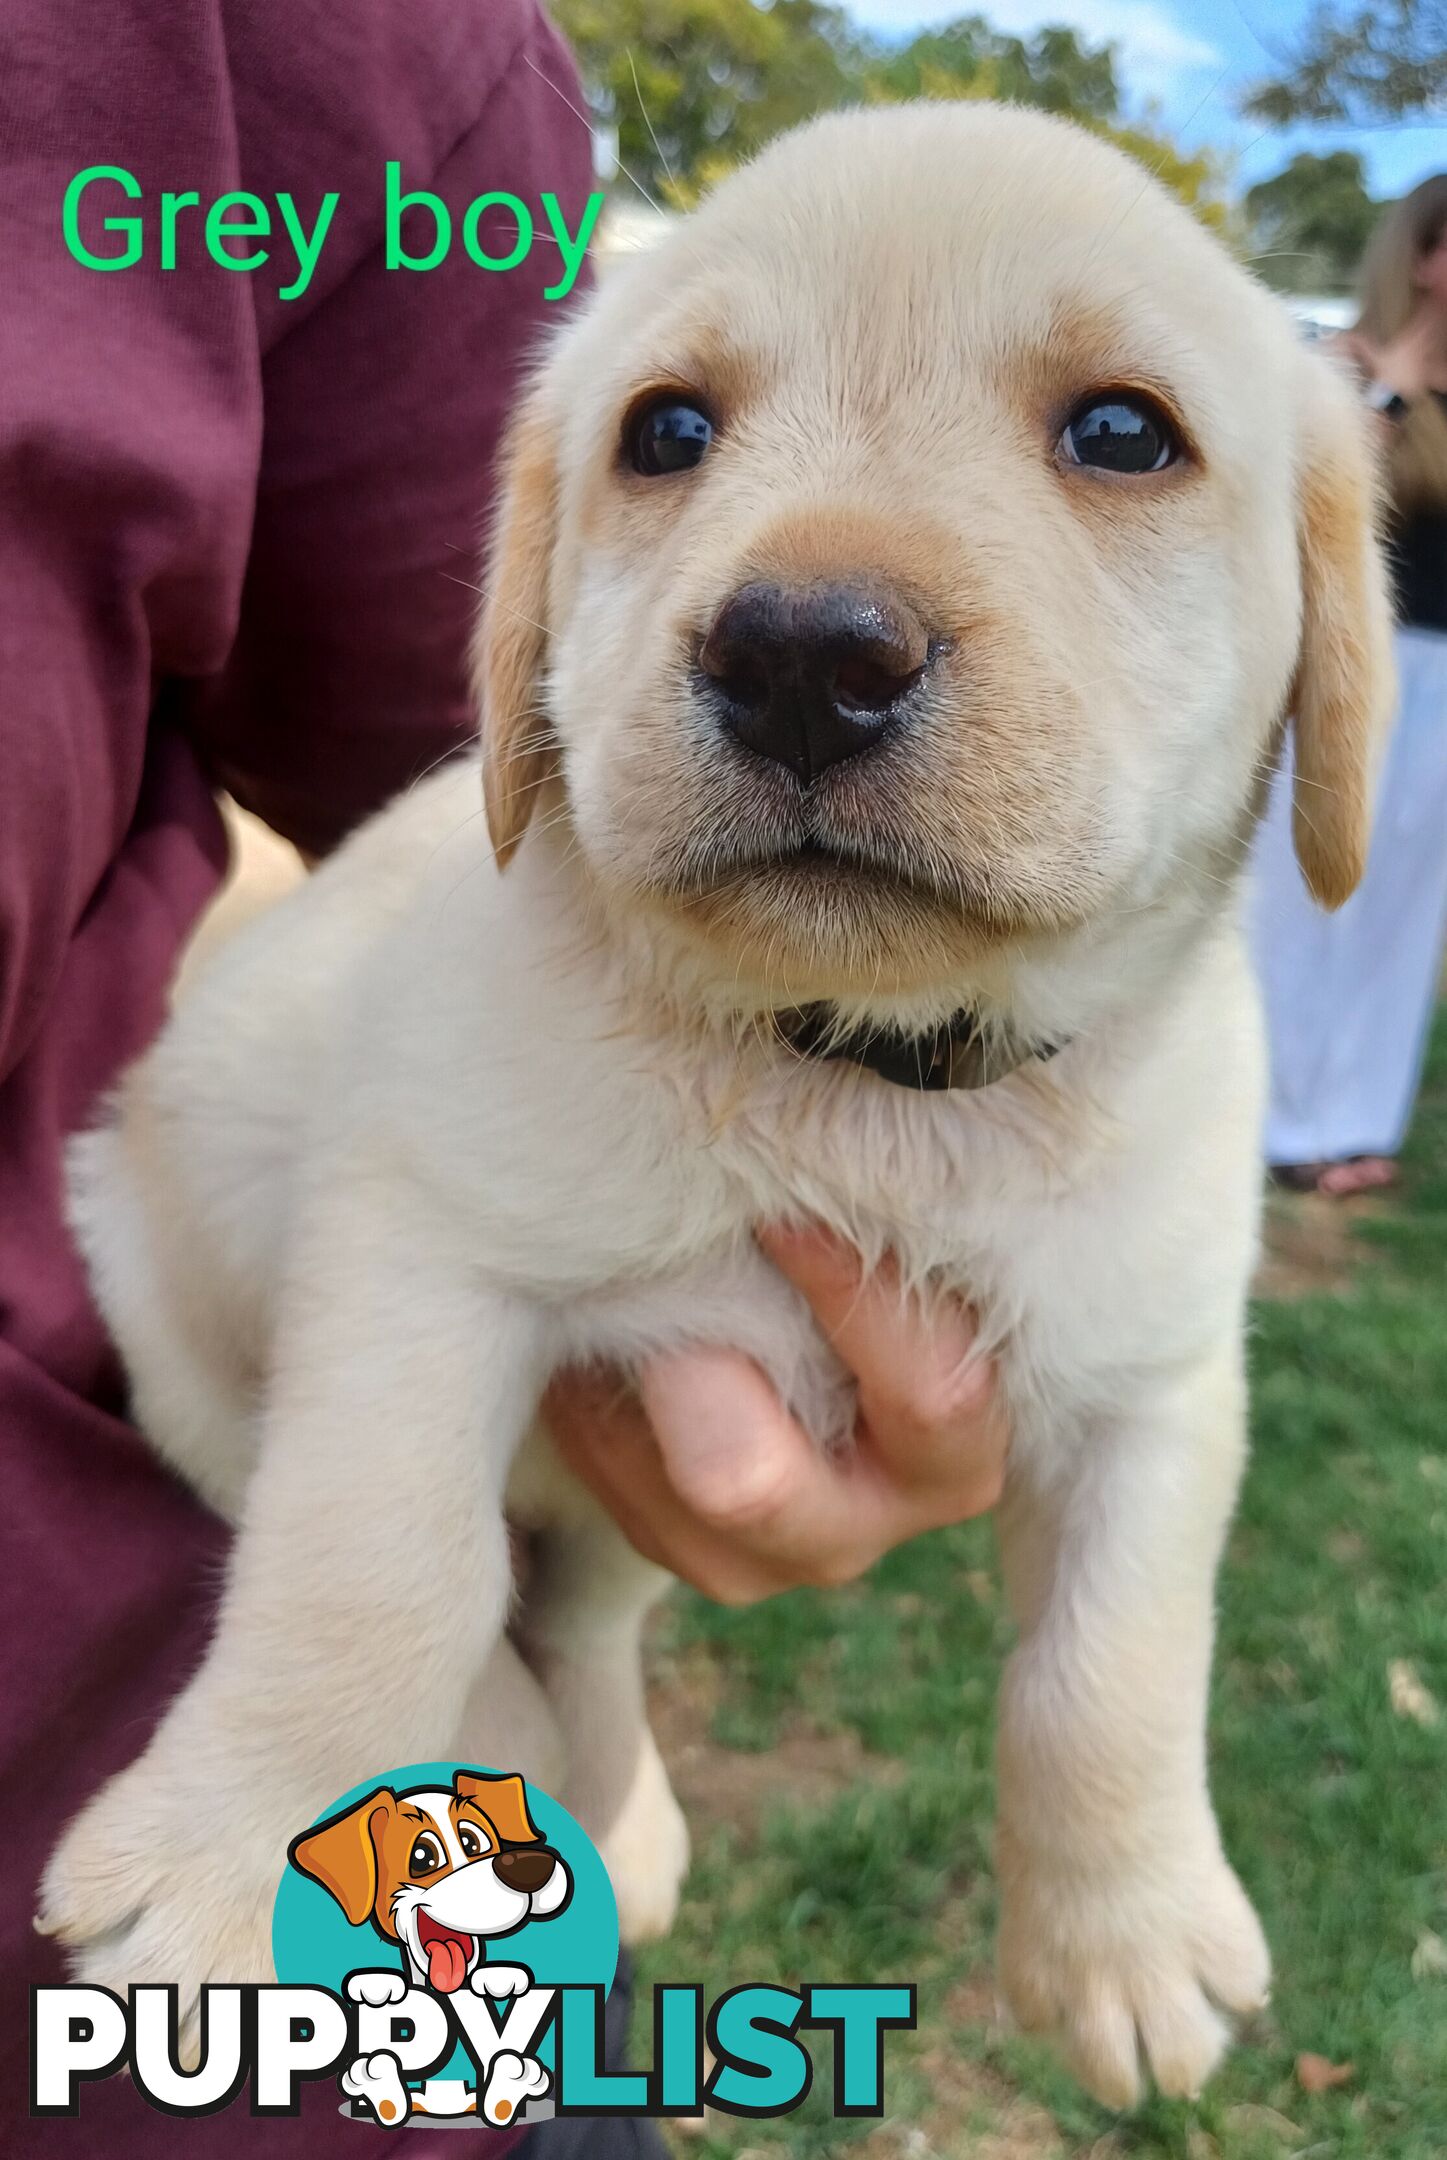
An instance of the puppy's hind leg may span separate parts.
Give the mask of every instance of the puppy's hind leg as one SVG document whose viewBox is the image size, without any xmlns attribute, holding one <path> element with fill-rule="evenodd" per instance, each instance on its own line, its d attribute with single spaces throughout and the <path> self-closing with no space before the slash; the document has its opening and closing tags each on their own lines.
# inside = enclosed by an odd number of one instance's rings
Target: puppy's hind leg
<svg viewBox="0 0 1447 2160">
<path fill-rule="evenodd" d="M 462 1717 L 455 1750 L 458 1758 L 476 1767 L 505 1773 L 516 1772 L 551 1795 L 560 1796 L 566 1776 L 566 1749 L 555 1712 L 542 1686 L 508 1636 L 500 1637 L 472 1687 Z"/>
<path fill-rule="evenodd" d="M 688 1831 L 648 1723 L 642 1664 L 642 1630 L 647 1615 L 671 1579 L 638 1555 L 608 1516 L 575 1487 L 569 1495 L 568 1520 L 538 1537 L 518 1631 L 521 1649 L 546 1691 L 561 1732 L 567 1764 L 561 1798 L 599 1848 L 614 1888 L 624 1941 L 639 1942 L 665 1935 L 672 1926 L 689 1857 Z"/>
</svg>

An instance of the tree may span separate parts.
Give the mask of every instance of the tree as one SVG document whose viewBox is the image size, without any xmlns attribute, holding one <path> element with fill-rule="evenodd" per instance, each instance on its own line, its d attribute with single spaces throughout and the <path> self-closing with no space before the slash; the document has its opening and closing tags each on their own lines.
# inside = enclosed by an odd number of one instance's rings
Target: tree
<svg viewBox="0 0 1447 2160">
<path fill-rule="evenodd" d="M 1047 28 L 1026 39 L 998 32 L 982 17 L 972 16 L 941 30 L 923 33 L 898 52 L 876 58 L 865 74 L 866 93 L 875 98 L 994 98 L 1033 106 L 1074 120 L 1107 139 L 1142 165 L 1212 228 L 1225 235 L 1231 225 L 1223 172 L 1209 152 L 1186 155 L 1152 126 L 1122 121 L 1113 46 L 1085 46 L 1073 28 Z"/>
<path fill-rule="evenodd" d="M 1159 184 L 1176 196 L 1204 224 L 1229 244 L 1238 244 L 1238 224 L 1228 197 L 1226 172 L 1210 149 L 1187 153 L 1152 127 L 1114 122 L 1097 122 L 1086 124 L 1142 165 Z"/>
<path fill-rule="evenodd" d="M 865 71 L 869 94 L 891 98 L 932 97 L 986 97 L 1016 102 L 1083 119 L 1106 120 L 1117 114 L 1120 102 L 1111 46 L 1084 47 L 1073 28 L 1045 28 L 1028 39 L 996 32 L 981 16 L 971 16 L 941 30 L 924 32 L 899 51 L 877 56 Z"/>
<path fill-rule="evenodd" d="M 1303 120 L 1371 122 L 1447 107 L 1447 0 L 1385 0 L 1373 7 L 1319 0 L 1304 34 L 1284 60 L 1281 74 L 1259 85 L 1246 100 L 1246 112 L 1280 126 Z"/>
<path fill-rule="evenodd" d="M 1320 156 L 1305 152 L 1295 156 L 1283 171 L 1251 188 L 1244 199 L 1253 238 L 1264 251 L 1259 266 L 1270 283 L 1289 291 L 1343 290 L 1350 284 L 1379 210 L 1367 191 L 1361 157 L 1346 150 Z"/>
<path fill-rule="evenodd" d="M 573 45 L 595 115 L 618 130 L 620 166 L 644 191 L 677 204 L 690 202 L 702 184 L 747 157 L 782 129 L 845 101 L 856 88 L 860 50 L 839 9 L 817 0 L 776 0 L 766 8 L 750 0 L 554 0 L 552 12 Z"/>
<path fill-rule="evenodd" d="M 1219 231 L 1229 223 L 1221 173 L 1209 154 L 1186 157 L 1154 129 L 1122 122 L 1113 47 L 1085 45 L 1071 27 L 1046 28 L 1025 38 L 997 31 L 979 14 L 920 35 L 901 48 L 888 48 L 854 33 L 841 9 L 822 0 L 554 0 L 553 12 L 574 46 L 594 113 L 618 132 L 620 164 L 628 181 L 664 203 L 682 208 L 778 132 L 817 113 L 845 104 L 915 98 L 1011 100 L 1079 120 L 1134 156 Z"/>
</svg>

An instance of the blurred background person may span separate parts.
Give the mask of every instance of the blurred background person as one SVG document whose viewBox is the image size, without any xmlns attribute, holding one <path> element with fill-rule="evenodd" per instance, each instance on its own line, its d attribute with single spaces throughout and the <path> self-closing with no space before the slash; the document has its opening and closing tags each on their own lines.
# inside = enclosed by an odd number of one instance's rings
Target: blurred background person
<svg viewBox="0 0 1447 2160">
<path fill-rule="evenodd" d="M 1355 368 L 1381 431 L 1388 526 L 1398 603 L 1399 706 L 1383 764 L 1371 856 L 1363 884 L 1338 914 L 1325 916 L 1310 901 L 1291 854 L 1289 774 L 1279 773 L 1258 848 L 1253 930 L 1268 1022 L 1272 1079 L 1265 1154 L 1277 1182 L 1344 1197 L 1390 1184 L 1415 1099 L 1438 982 L 1447 912 L 1447 177 L 1446 172 L 1425 180 L 1384 215 L 1362 263 L 1358 325 L 1335 342 L 1344 361 Z"/>
</svg>

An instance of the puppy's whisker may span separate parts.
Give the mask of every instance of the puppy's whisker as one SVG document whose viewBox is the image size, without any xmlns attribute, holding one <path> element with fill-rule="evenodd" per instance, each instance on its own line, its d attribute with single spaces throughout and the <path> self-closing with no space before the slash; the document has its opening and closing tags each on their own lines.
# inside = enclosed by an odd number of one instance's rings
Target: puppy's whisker
<svg viewBox="0 0 1447 2160">
<path fill-rule="evenodd" d="M 551 634 L 546 626 L 539 623 L 519 609 L 504 601 L 495 593 L 490 593 L 486 587 L 439 569 L 437 574 L 452 583 L 472 592 L 514 620 L 519 621 L 546 638 Z"/>
<path fill-rule="evenodd" d="M 1168 144 L 1156 162 L 1147 169 L 1147 176 L 1136 195 L 1127 203 L 1118 216 L 1099 237 L 1086 259 L 1086 267 L 1092 266 L 1129 217 L 1134 213 L 1159 178 L 1172 153 Z M 1221 70 L 1177 133 L 1179 140 L 1218 93 L 1230 74 L 1229 65 Z"/>
<path fill-rule="evenodd" d="M 443 570 L 439 569 L 437 574 L 452 583 L 485 598 L 485 589 L 471 580 L 463 579 Z"/>
<path fill-rule="evenodd" d="M 580 110 L 555 81 L 536 65 L 528 54 L 523 53 L 524 63 L 592 134 L 592 124 L 587 114 Z M 667 215 L 663 207 L 643 185 L 619 156 L 618 168 L 630 182 L 644 201 L 662 218 Z"/>
<path fill-rule="evenodd" d="M 643 118 L 653 145 L 670 185 L 676 190 L 678 184 L 671 165 L 661 146 L 643 97 L 632 49 L 628 48 L 626 55 L 640 112 Z"/>
<path fill-rule="evenodd" d="M 453 745 L 443 750 L 430 760 L 407 781 L 405 791 L 410 793 L 420 786 L 429 776 L 454 759 L 460 760 L 476 747 L 476 736 L 462 737 Z"/>
</svg>

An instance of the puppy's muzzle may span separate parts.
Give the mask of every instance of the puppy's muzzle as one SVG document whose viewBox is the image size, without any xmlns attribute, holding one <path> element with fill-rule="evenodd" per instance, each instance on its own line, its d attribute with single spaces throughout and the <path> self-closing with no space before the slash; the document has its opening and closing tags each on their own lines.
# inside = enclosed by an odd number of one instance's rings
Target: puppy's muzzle
<svg viewBox="0 0 1447 2160">
<path fill-rule="evenodd" d="M 900 596 L 882 587 L 831 584 L 792 589 L 758 581 L 739 588 L 722 606 L 699 651 L 700 687 L 729 732 L 753 755 L 788 768 L 805 787 L 829 768 L 867 752 L 908 717 L 912 698 L 933 658 L 929 639 L 916 615 Z"/>
<path fill-rule="evenodd" d="M 492 1866 L 496 1875 L 508 1888 L 525 1895 L 536 1893 L 551 1879 L 556 1863 L 554 1853 L 544 1848 L 505 1849 L 493 1857 Z"/>
</svg>

